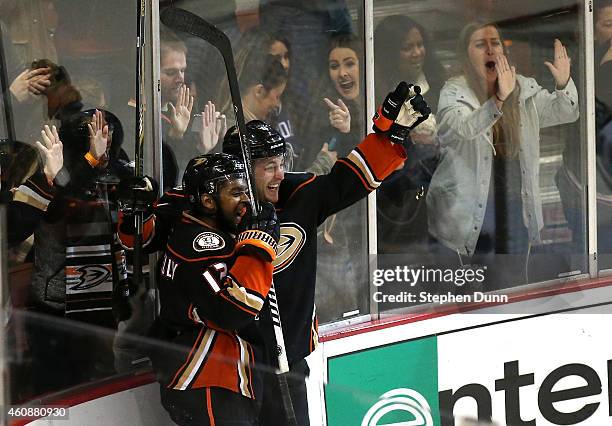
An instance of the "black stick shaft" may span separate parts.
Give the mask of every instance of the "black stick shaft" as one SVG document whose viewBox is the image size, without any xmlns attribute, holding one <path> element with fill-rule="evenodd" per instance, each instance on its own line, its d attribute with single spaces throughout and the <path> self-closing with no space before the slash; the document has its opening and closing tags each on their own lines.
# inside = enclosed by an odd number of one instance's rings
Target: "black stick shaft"
<svg viewBox="0 0 612 426">
<path fill-rule="evenodd" d="M 144 103 L 143 99 L 144 85 L 144 78 L 143 74 L 144 66 L 144 54 L 143 47 L 145 43 L 145 30 L 146 0 L 137 0 L 137 13 L 136 76 L 135 99 L 136 106 L 135 129 L 135 168 L 134 173 L 136 177 L 141 177 L 144 173 Z M 133 278 L 136 285 L 140 286 L 143 280 L 142 273 L 142 261 L 141 256 L 142 250 L 143 214 L 138 212 L 134 214 L 135 228 L 133 258 Z"/>
</svg>

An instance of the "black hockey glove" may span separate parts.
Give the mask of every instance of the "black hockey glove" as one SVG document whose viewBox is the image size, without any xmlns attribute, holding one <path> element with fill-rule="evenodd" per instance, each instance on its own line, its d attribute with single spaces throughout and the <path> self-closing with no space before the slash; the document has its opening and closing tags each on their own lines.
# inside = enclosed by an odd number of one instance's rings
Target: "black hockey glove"
<svg viewBox="0 0 612 426">
<path fill-rule="evenodd" d="M 238 251 L 246 249 L 250 250 L 254 250 L 266 260 L 271 261 L 275 259 L 277 244 L 280 238 L 280 226 L 273 203 L 265 202 L 260 203 L 260 213 L 253 215 L 250 206 L 247 206 L 247 210 L 238 226 L 238 234 L 236 247 Z"/>
<path fill-rule="evenodd" d="M 122 179 L 119 184 L 117 190 L 117 197 L 120 209 L 123 213 L 128 215 L 140 212 L 144 213 L 150 210 L 158 195 L 158 183 L 152 178 L 147 176 L 141 177 L 132 176 L 127 178 Z"/>
<path fill-rule="evenodd" d="M 401 82 L 394 91 L 389 93 L 385 100 L 373 118 L 373 130 L 377 133 L 383 133 L 387 134 L 392 142 L 404 145 L 411 143 L 409 132 L 429 117 L 431 110 L 420 93 L 420 87 Z"/>
</svg>

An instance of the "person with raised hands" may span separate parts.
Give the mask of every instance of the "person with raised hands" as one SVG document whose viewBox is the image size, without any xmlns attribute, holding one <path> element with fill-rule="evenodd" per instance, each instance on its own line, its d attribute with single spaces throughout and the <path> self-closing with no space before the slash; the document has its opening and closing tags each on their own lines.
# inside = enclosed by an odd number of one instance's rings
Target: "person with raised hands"
<svg viewBox="0 0 612 426">
<path fill-rule="evenodd" d="M 167 102 L 167 111 L 166 115 L 170 122 L 170 127 L 167 135 L 172 139 L 182 139 L 188 127 L 191 117 L 191 113 L 193 108 L 194 98 L 190 94 L 190 88 L 183 84 L 178 89 L 178 95 L 174 104 L 171 100 Z"/>
<path fill-rule="evenodd" d="M 219 141 L 224 135 L 227 130 L 227 120 L 225 115 L 216 110 L 214 102 L 208 101 L 200 117 L 196 117 L 196 119 L 200 120 L 201 129 L 199 133 L 199 142 L 196 149 L 202 154 L 210 153 L 217 145 Z"/>
<path fill-rule="evenodd" d="M 35 143 L 41 156 L 43 165 L 43 172 L 48 182 L 51 184 L 63 166 L 63 145 L 59 137 L 57 130 L 55 126 L 50 127 L 46 124 L 41 132 L 41 138 L 44 142 L 36 141 Z"/>
<path fill-rule="evenodd" d="M 566 49 L 560 40 L 554 40 L 554 60 L 545 62 L 555 82 L 554 92 L 549 92 L 533 79 L 518 74 L 508 57 L 508 51 L 496 24 L 475 22 L 467 25 L 459 37 L 458 53 L 462 66 L 461 73 L 447 81 L 441 92 L 438 108 L 438 134 L 442 150 L 441 160 L 433 176 L 427 198 L 429 232 L 435 239 L 434 251 L 457 259 L 457 264 L 471 263 L 488 265 L 489 284 L 499 287 L 507 286 L 506 281 L 520 276 L 523 281 L 525 274 L 516 274 L 516 264 L 525 265 L 531 246 L 541 241 L 540 231 L 544 226 L 539 184 L 540 129 L 576 121 L 579 114 L 577 89 L 570 75 L 571 62 Z M 511 256 L 512 262 L 504 261 Z M 504 258 L 496 255 L 511 255 Z"/>
<path fill-rule="evenodd" d="M 114 182 L 133 173 L 121 148 L 123 134 L 121 124 L 115 115 L 107 111 L 89 110 L 72 116 L 64 121 L 59 131 L 54 127 L 45 126 L 36 145 L 41 157 L 41 165 L 35 173 L 13 191 L 13 198 L 7 209 L 7 237 L 9 246 L 17 245 L 34 234 L 33 252 L 34 266 L 31 283 L 28 288 L 29 310 L 48 317 L 52 321 L 28 320 L 25 328 L 32 359 L 32 388 L 36 394 L 62 389 L 93 379 L 105 377 L 115 372 L 110 342 L 93 334 L 73 334 L 70 327 L 56 327 L 62 318 L 114 329 L 116 324 L 112 309 L 112 295 L 114 287 L 127 278 L 126 261 L 124 253 L 116 239 L 114 218 Z M 74 365 L 79 365 L 78 371 L 74 371 Z"/>
</svg>

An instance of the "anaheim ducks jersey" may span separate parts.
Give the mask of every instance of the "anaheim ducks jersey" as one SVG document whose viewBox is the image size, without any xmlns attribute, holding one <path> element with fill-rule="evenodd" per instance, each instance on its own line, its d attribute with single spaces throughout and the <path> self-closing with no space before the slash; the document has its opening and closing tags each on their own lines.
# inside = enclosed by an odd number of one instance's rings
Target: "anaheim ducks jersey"
<svg viewBox="0 0 612 426">
<path fill-rule="evenodd" d="M 272 265 L 258 256 L 236 253 L 234 236 L 210 226 L 185 211 L 170 233 L 164 255 L 159 263 L 161 309 L 158 334 L 162 334 L 177 350 L 166 350 L 152 358 L 161 383 L 171 389 L 180 390 L 207 387 L 221 387 L 251 398 L 255 398 L 253 380 L 259 380 L 253 368 L 258 350 L 257 335 L 249 329 L 265 302 L 272 278 Z"/>
<path fill-rule="evenodd" d="M 116 219 L 114 202 L 109 201 L 108 186 L 93 181 L 95 171 L 87 164 L 84 172 L 74 174 L 80 178 L 83 188 L 78 192 L 73 187 L 68 190 L 51 185 L 40 170 L 15 189 L 8 211 L 8 244 L 15 244 L 34 234 L 34 252 L 35 266 L 29 293 L 35 308 L 58 314 L 63 313 L 70 318 L 107 326 L 114 327 L 115 322 L 112 315 L 112 292 L 115 284 L 127 278 L 125 254 L 115 236 Z"/>
<path fill-rule="evenodd" d="M 315 176 L 309 173 L 287 173 L 280 186 L 277 213 L 281 226 L 281 235 L 274 264 L 274 281 L 281 318 L 288 359 L 291 364 L 302 359 L 314 350 L 318 340 L 316 316 L 314 310 L 317 252 L 317 228 L 328 217 L 364 198 L 373 190 L 406 159 L 404 147 L 390 143 L 386 137 L 370 133 L 347 157 L 338 160 L 328 175 Z M 261 322 L 267 339 L 273 338 L 271 320 L 268 315 L 262 315 Z"/>
</svg>

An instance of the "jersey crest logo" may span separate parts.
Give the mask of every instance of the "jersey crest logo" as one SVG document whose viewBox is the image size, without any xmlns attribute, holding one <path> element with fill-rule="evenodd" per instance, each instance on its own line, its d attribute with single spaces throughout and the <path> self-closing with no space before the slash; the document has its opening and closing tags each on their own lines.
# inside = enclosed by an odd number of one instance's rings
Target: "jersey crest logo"
<svg viewBox="0 0 612 426">
<path fill-rule="evenodd" d="M 207 250 L 220 249 L 225 246 L 225 242 L 223 238 L 216 233 L 208 232 L 203 232 L 196 237 L 193 242 L 193 249 L 199 252 Z"/>
<path fill-rule="evenodd" d="M 111 276 L 111 272 L 107 267 L 96 265 L 86 265 L 76 268 L 76 270 L 80 275 L 78 284 L 70 287 L 70 290 L 75 291 L 80 291 L 89 289 L 97 286 L 107 281 Z"/>
<path fill-rule="evenodd" d="M 303 247 L 306 241 L 306 233 L 301 226 L 295 223 L 282 223 L 280 228 L 281 234 L 277 249 L 277 256 L 273 263 L 274 273 L 280 272 L 290 266 Z"/>
</svg>

